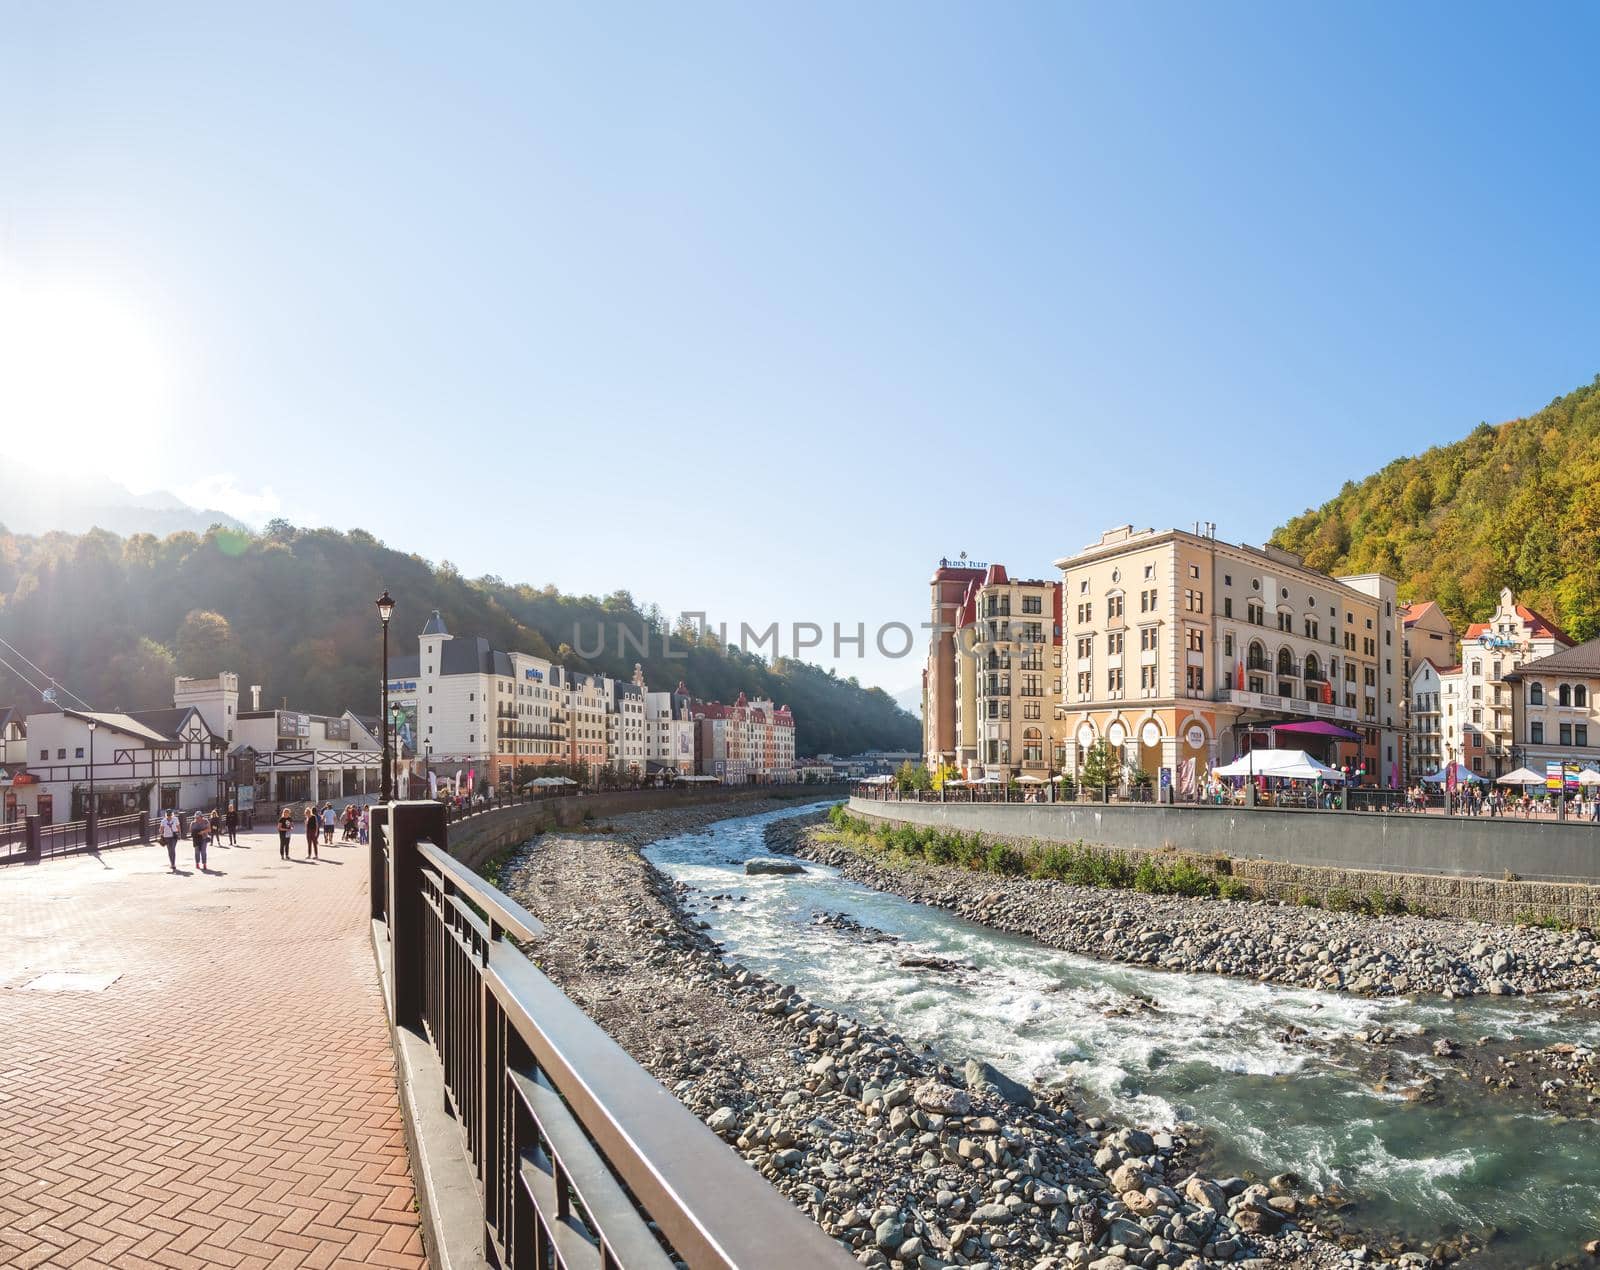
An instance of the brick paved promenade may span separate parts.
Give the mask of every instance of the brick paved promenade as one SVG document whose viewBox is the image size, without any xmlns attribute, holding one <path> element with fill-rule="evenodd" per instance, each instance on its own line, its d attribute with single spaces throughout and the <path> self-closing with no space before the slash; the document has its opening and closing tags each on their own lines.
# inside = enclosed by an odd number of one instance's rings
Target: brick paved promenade
<svg viewBox="0 0 1600 1270">
<path fill-rule="evenodd" d="M 169 875 L 163 847 L 138 847 L 0 871 L 0 1267 L 425 1267 L 397 1103 L 391 1053 L 368 937 L 365 848 L 329 846 L 320 864 L 302 863 L 304 841 L 296 834 L 294 863 L 279 861 L 276 833 L 256 832 L 234 848 L 212 847 L 209 876 L 195 873 L 186 845 L 179 847 L 183 876 Z"/>
</svg>

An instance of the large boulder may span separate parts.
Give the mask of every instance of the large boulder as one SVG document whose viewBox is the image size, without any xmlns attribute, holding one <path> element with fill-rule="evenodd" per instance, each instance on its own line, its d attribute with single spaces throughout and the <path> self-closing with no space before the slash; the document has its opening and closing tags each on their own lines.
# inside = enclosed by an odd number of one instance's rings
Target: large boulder
<svg viewBox="0 0 1600 1270">
<path fill-rule="evenodd" d="M 778 875 L 786 875 L 801 874 L 805 872 L 804 868 L 794 860 L 769 857 L 755 857 L 746 861 L 745 868 L 747 875 L 767 874 Z"/>
<path fill-rule="evenodd" d="M 965 1065 L 964 1076 L 967 1089 L 973 1093 L 982 1096 L 989 1092 L 1014 1105 L 1032 1109 L 1036 1105 L 1034 1096 L 1028 1088 L 1004 1074 L 987 1062 L 969 1058 Z"/>
</svg>

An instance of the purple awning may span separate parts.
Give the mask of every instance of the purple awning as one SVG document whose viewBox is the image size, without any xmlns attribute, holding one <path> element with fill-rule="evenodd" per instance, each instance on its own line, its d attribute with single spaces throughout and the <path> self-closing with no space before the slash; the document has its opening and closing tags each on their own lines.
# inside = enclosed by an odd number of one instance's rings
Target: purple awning
<svg viewBox="0 0 1600 1270">
<path fill-rule="evenodd" d="M 1320 720 L 1308 720 L 1280 723 L 1272 725 L 1272 730 L 1332 737 L 1350 740 L 1360 740 L 1358 734 L 1334 724 Z"/>
</svg>

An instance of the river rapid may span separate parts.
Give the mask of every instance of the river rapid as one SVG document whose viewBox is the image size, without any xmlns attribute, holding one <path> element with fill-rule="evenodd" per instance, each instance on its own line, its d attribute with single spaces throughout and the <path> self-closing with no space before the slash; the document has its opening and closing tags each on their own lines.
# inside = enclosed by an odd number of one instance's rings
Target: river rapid
<svg viewBox="0 0 1600 1270">
<path fill-rule="evenodd" d="M 1480 1037 L 1600 1045 L 1600 1017 L 1548 999 L 1371 999 L 1285 988 L 1211 975 L 1146 970 L 1060 952 L 852 882 L 825 866 L 807 862 L 800 876 L 746 876 L 744 861 L 764 853 L 763 828 L 773 820 L 815 810 L 808 807 L 722 821 L 707 829 L 659 841 L 644 852 L 653 866 L 689 888 L 685 903 L 732 959 L 799 990 L 820 1005 L 840 1009 L 952 1058 L 980 1057 L 1023 1079 L 1076 1085 L 1087 1103 L 1142 1127 L 1198 1126 L 1210 1147 L 1213 1173 L 1297 1171 L 1313 1190 L 1341 1189 L 1354 1199 L 1353 1227 L 1421 1239 L 1497 1232 L 1466 1265 L 1510 1267 L 1577 1259 L 1582 1244 L 1600 1234 L 1600 1124 L 1510 1107 L 1424 1055 L 1408 1067 L 1440 1076 L 1429 1099 L 1376 1075 L 1357 1033 L 1441 1034 L 1470 1042 Z M 932 960 L 953 968 L 902 965 L 907 958 Z"/>
</svg>

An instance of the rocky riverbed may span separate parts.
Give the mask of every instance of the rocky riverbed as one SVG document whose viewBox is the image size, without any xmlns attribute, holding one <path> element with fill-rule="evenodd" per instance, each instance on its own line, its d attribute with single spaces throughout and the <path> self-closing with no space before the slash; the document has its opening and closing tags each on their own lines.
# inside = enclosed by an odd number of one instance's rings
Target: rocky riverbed
<svg viewBox="0 0 1600 1270">
<path fill-rule="evenodd" d="M 1260 901 L 1231 901 L 1151 895 L 970 871 L 883 854 L 810 818 L 778 822 L 768 827 L 768 849 L 826 863 L 854 880 L 1068 952 L 1163 969 L 1243 976 L 1277 984 L 1379 996 L 1437 994 L 1448 998 L 1592 989 L 1600 985 L 1600 945 L 1592 933 L 1398 915 L 1376 917 Z"/>
<path fill-rule="evenodd" d="M 507 889 L 548 924 L 549 936 L 529 951 L 561 987 L 720 1136 L 865 1264 L 929 1270 L 951 1264 L 1042 1270 L 1195 1267 L 1215 1264 L 1340 1266 L 1380 1260 L 1363 1248 L 1343 1250 L 1303 1221 L 1324 1205 L 1324 1197 L 1298 1194 L 1291 1175 L 1264 1181 L 1202 1175 L 1182 1131 L 1153 1132 L 1111 1124 L 1075 1106 L 1066 1092 L 1024 1088 L 986 1064 L 931 1054 L 727 961 L 684 909 L 677 891 L 638 855 L 642 845 L 722 819 L 771 809 L 759 803 L 632 814 L 586 831 L 544 834 L 517 853 L 501 874 Z"/>
</svg>

